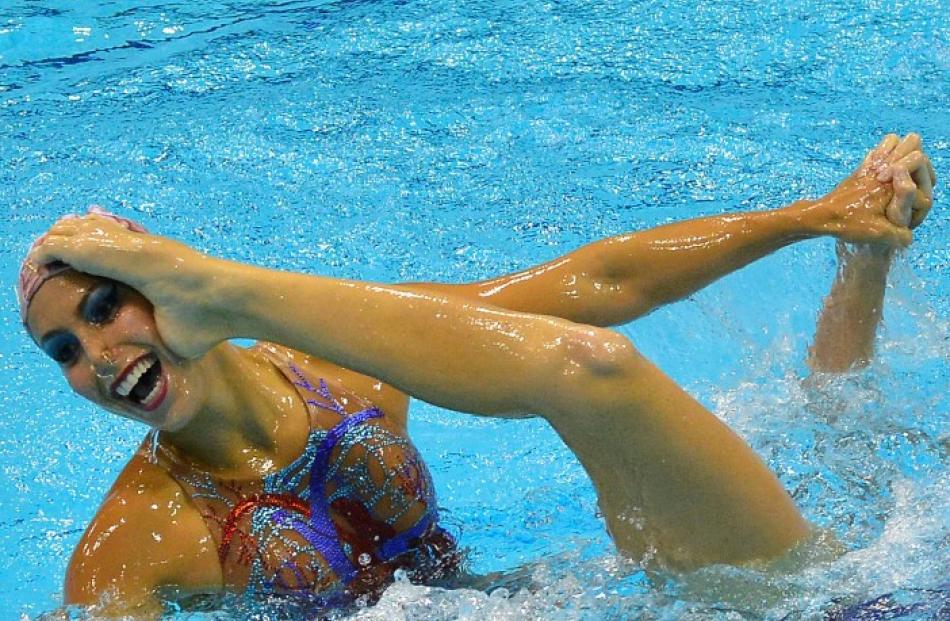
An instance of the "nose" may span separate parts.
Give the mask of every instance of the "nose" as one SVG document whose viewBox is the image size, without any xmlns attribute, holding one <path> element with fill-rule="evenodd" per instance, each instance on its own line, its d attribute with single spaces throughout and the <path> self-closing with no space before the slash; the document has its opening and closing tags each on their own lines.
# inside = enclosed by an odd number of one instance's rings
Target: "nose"
<svg viewBox="0 0 950 621">
<path fill-rule="evenodd" d="M 115 366 L 115 358 L 110 350 L 106 349 L 102 349 L 99 357 L 103 364 L 109 366 Z"/>
<path fill-rule="evenodd" d="M 116 358 L 115 354 L 111 348 L 99 338 L 92 337 L 83 339 L 83 345 L 85 352 L 95 371 L 96 376 L 102 379 L 114 377 L 117 372 L 116 365 Z"/>
</svg>

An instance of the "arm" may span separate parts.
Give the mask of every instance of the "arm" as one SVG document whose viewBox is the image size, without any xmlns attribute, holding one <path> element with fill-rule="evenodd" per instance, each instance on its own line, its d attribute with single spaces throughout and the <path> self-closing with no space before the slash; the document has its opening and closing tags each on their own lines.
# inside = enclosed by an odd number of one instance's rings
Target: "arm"
<svg viewBox="0 0 950 621">
<path fill-rule="evenodd" d="M 560 317 L 576 322 L 600 326 L 619 325 L 651 312 L 658 307 L 685 297 L 722 277 L 791 243 L 823 234 L 814 202 L 801 201 L 782 209 L 725 215 L 689 220 L 596 241 L 568 254 L 526 270 L 486 281 L 463 284 L 416 283 L 408 285 L 414 289 L 456 295 L 513 310 Z"/>
<path fill-rule="evenodd" d="M 893 249 L 864 246 L 851 249 L 839 242 L 837 249 L 839 264 L 835 280 L 819 317 L 813 344 L 809 351 L 808 363 L 814 372 L 839 372 L 866 366 L 873 357 L 873 346 L 877 327 L 881 319 L 886 280 L 893 254 Z"/>
<path fill-rule="evenodd" d="M 66 575 L 64 604 L 90 606 L 95 613 L 110 618 L 131 616 L 136 619 L 159 619 L 163 609 L 159 596 L 163 587 L 213 591 L 221 589 L 222 577 L 214 544 L 200 515 L 185 499 L 178 485 L 163 471 L 139 455 L 132 459 L 111 490 L 74 551 Z"/>
<path fill-rule="evenodd" d="M 814 372 L 840 372 L 865 366 L 872 360 L 876 328 L 880 322 L 887 276 L 894 250 L 891 246 L 873 243 L 855 245 L 852 249 L 840 241 L 837 246 L 838 271 L 830 293 L 819 316 L 814 342 L 810 349 L 808 363 Z M 886 176 L 893 177 L 894 199 L 888 207 L 889 217 L 914 228 L 924 221 L 932 205 L 932 192 L 936 180 L 933 169 L 925 157 L 912 154 L 904 166 L 888 169 Z M 908 138 L 913 146 L 915 136 L 911 136 Z"/>
<path fill-rule="evenodd" d="M 121 281 L 143 293 L 152 303 L 159 334 L 172 352 L 186 358 L 199 357 L 224 339 L 244 337 L 279 343 L 370 376 L 432 403 L 470 412 L 508 416 L 536 413 L 542 400 L 549 398 L 573 341 L 586 339 L 596 328 L 578 325 L 558 318 L 529 315 L 471 303 L 461 298 L 413 291 L 403 287 L 282 272 L 209 257 L 171 239 L 129 231 L 114 221 L 93 215 L 56 223 L 32 255 L 40 263 L 62 260 L 81 271 Z"/>
</svg>

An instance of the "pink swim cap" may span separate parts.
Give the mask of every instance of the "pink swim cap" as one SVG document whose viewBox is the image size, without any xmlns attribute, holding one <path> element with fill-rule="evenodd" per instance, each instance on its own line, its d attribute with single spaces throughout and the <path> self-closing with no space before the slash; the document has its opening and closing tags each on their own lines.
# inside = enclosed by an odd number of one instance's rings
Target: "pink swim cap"
<svg viewBox="0 0 950 621">
<path fill-rule="evenodd" d="M 35 295 L 44 283 L 56 275 L 73 268 L 69 265 L 61 261 L 56 261 L 46 264 L 39 264 L 31 260 L 28 255 L 21 265 L 17 288 L 17 297 L 19 305 L 21 321 L 25 324 L 30 303 Z M 133 221 L 108 212 L 93 204 L 89 209 L 88 213 L 107 218 L 122 225 L 128 230 L 141 233 L 147 233 L 146 229 L 139 224 Z M 43 234 L 31 246 L 31 251 L 44 241 L 48 234 Z M 57 223 L 80 217 L 71 214 L 61 217 Z"/>
</svg>

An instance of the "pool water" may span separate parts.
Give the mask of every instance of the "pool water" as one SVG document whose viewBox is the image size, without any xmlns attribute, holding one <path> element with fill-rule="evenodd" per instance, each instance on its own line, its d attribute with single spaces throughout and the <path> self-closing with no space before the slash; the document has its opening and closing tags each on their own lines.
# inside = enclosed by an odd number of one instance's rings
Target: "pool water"
<svg viewBox="0 0 950 621">
<path fill-rule="evenodd" d="M 144 428 L 105 414 L 77 397 L 20 328 L 13 290 L 19 258 L 55 217 L 96 202 L 212 253 L 268 266 L 381 281 L 481 279 L 528 266 L 604 236 L 704 214 L 774 207 L 833 188 L 886 131 L 920 131 L 940 177 L 934 213 L 893 268 L 875 364 L 861 373 L 807 380 L 803 361 L 818 309 L 834 275 L 833 242 L 819 239 L 788 248 L 686 300 L 620 330 L 749 441 L 776 471 L 810 521 L 833 532 L 849 552 L 785 572 L 713 567 L 687 575 L 649 575 L 612 552 L 588 481 L 572 456 L 542 422 L 482 420 L 415 402 L 411 410 L 411 433 L 432 467 L 447 523 L 458 533 L 474 574 L 504 573 L 490 588 L 439 588 L 396 582 L 377 604 L 337 615 L 356 619 L 950 619 L 950 300 L 950 235 L 943 189 L 950 170 L 950 4 L 942 0 L 759 2 L 559 1 L 539 2 L 363 1 L 207 2 L 6 0 L 0 10 L 0 279 L 0 552 L 0 618 L 34 618 L 59 606 L 67 558 L 115 475 L 144 434 Z M 170 615 L 178 620 L 303 618 L 283 603 L 229 600 Z"/>
</svg>

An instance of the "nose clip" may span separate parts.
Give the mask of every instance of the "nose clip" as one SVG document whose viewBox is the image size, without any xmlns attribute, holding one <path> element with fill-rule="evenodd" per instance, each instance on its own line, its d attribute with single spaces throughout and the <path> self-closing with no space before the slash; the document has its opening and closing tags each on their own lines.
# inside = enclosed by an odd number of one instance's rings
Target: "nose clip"
<svg viewBox="0 0 950 621">
<path fill-rule="evenodd" d="M 95 375 L 103 384 L 107 385 L 112 382 L 107 381 L 114 378 L 115 374 L 110 372 L 106 372 L 99 368 L 100 367 L 95 367 L 94 370 Z"/>
<path fill-rule="evenodd" d="M 103 350 L 100 355 L 100 359 L 102 363 L 93 365 L 94 374 L 97 378 L 107 384 L 106 380 L 110 380 L 114 378 L 116 374 L 115 365 L 115 360 L 111 353 L 107 350 Z"/>
</svg>

